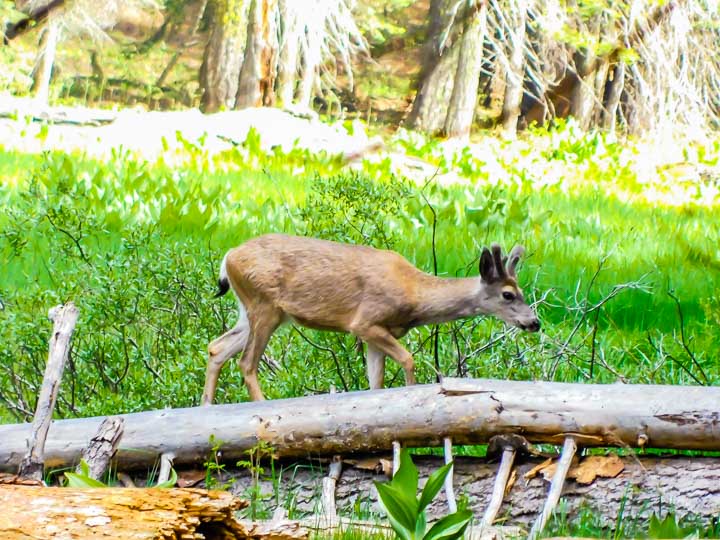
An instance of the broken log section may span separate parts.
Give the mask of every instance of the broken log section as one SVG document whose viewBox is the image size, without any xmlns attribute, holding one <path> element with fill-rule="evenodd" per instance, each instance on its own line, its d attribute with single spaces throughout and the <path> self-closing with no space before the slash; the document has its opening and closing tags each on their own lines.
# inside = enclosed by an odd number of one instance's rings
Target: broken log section
<svg viewBox="0 0 720 540">
<path fill-rule="evenodd" d="M 442 446 L 444 437 L 451 437 L 455 445 L 486 443 L 492 436 L 517 432 L 531 442 L 560 444 L 571 435 L 579 446 L 637 446 L 639 440 L 649 447 L 706 450 L 720 450 L 720 387 L 609 384 L 605 385 L 465 379 L 447 379 L 441 384 L 436 384 L 194 408 L 157 410 L 123 415 L 126 428 L 116 456 L 119 470 L 150 466 L 164 453 L 175 453 L 175 465 L 202 463 L 211 452 L 211 436 L 223 441 L 222 450 L 224 460 L 238 460 L 261 440 L 269 444 L 279 456 L 331 455 L 389 450 L 396 439 L 406 446 Z M 51 426 L 45 450 L 46 467 L 59 467 L 74 464 L 104 418 L 57 420 Z M 16 470 L 30 432 L 30 424 L 0 425 L 0 470 Z"/>
<path fill-rule="evenodd" d="M 78 310 L 72 302 L 67 303 L 51 309 L 49 313 L 49 319 L 54 322 L 50 343 L 48 359 L 32 425 L 32 429 L 24 440 L 27 444 L 27 453 L 19 465 L 19 476 L 41 481 L 44 469 L 44 448 L 65 365 L 69 356 L 70 342 L 78 317 Z"/>
<path fill-rule="evenodd" d="M 214 533 L 213 538 L 244 538 L 248 536 L 245 526 L 234 518 L 234 511 L 248 504 L 226 492 L 189 489 L 150 489 L 116 488 L 81 489 L 7 485 L 0 487 L 0 537 L 4 540 L 35 538 L 155 538 L 159 539 L 196 538 L 198 533 Z"/>
</svg>

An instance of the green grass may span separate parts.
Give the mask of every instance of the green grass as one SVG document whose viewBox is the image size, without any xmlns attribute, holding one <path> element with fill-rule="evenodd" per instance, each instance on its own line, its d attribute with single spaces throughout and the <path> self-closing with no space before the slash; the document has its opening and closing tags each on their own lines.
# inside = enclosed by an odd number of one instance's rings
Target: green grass
<svg viewBox="0 0 720 540">
<path fill-rule="evenodd" d="M 364 173 L 349 173 L 333 156 L 313 156 L 303 151 L 264 156 L 253 138 L 235 151 L 210 158 L 202 149 L 188 144 L 185 167 L 143 162 L 121 152 L 105 162 L 61 154 L 27 155 L 0 150 L 0 259 L 2 263 L 0 324 L 0 419 L 24 419 L 32 408 L 42 375 L 50 329 L 46 309 L 71 298 L 80 306 L 80 316 L 70 365 L 61 393 L 58 416 L 84 416 L 197 404 L 203 383 L 207 343 L 235 321 L 234 299 L 213 300 L 218 264 L 225 250 L 265 231 L 284 231 L 394 248 L 420 267 L 431 272 L 433 214 L 424 196 L 436 211 L 438 271 L 444 275 L 476 274 L 479 247 L 497 241 L 507 249 L 521 241 L 529 251 L 519 276 L 528 298 L 545 300 L 538 307 L 545 329 L 540 336 L 509 332 L 493 318 L 472 320 L 441 326 L 440 361 L 444 374 L 589 382 L 616 381 L 677 384 L 718 384 L 720 226 L 714 218 L 718 206 L 693 199 L 675 206 L 648 202 L 647 189 L 627 159 L 633 148 L 560 129 L 552 134 L 530 134 L 525 152 L 502 144 L 481 157 L 465 152 L 449 161 L 432 141 L 412 146 L 442 167 L 463 172 L 470 184 L 442 186 L 436 181 L 423 188 L 393 176 L 390 163 L 365 163 Z M 270 398 L 366 387 L 364 368 L 349 336 L 296 331 L 287 326 L 276 334 L 267 352 L 270 365 L 261 366 L 261 384 Z M 435 380 L 429 329 L 418 329 L 405 339 L 416 358 L 420 382 Z M 220 403 L 247 399 L 238 370 L 230 363 L 221 376 L 218 395 Z M 401 384 L 400 370 L 390 362 L 386 383 Z M 489 173 L 490 154 L 503 169 Z M 543 170 L 562 170 L 560 175 L 532 173 Z M 493 177 L 507 173 L 509 181 Z"/>
</svg>

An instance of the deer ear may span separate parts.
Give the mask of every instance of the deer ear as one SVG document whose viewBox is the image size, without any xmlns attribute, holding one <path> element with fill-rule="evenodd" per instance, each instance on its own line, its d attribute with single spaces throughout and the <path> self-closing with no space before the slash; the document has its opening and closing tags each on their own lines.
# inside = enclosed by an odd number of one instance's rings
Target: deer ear
<svg viewBox="0 0 720 540">
<path fill-rule="evenodd" d="M 479 264 L 479 269 L 481 277 L 485 281 L 489 283 L 494 281 L 495 277 L 494 272 L 494 262 L 493 257 L 490 251 L 485 247 L 484 247 L 481 254 Z"/>
<path fill-rule="evenodd" d="M 516 278 L 516 267 L 524 253 L 524 247 L 520 245 L 516 245 L 512 250 L 509 256 L 509 262 L 507 268 L 508 274 L 512 277 Z"/>
</svg>

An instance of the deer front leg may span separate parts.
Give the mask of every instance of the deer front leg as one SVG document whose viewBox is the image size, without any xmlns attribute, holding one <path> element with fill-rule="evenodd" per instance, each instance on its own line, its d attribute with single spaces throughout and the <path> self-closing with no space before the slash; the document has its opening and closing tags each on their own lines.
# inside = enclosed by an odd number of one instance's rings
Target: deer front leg
<svg viewBox="0 0 720 540">
<path fill-rule="evenodd" d="M 368 342 L 367 353 L 367 372 L 370 389 L 380 389 L 384 387 L 385 353 Z"/>
<path fill-rule="evenodd" d="M 389 330 L 380 326 L 373 326 L 369 328 L 358 330 L 357 335 L 362 339 L 367 342 L 370 350 L 370 345 L 390 357 L 401 365 L 405 372 L 405 377 L 406 385 L 415 385 L 414 364 L 413 357 L 400 343 L 392 334 Z"/>
<path fill-rule="evenodd" d="M 241 319 L 236 326 L 211 343 L 208 347 L 208 361 L 204 389 L 201 400 L 201 405 L 209 405 L 213 403 L 218 378 L 223 365 L 231 358 L 245 348 L 247 342 L 250 328 L 246 319 Z"/>
</svg>

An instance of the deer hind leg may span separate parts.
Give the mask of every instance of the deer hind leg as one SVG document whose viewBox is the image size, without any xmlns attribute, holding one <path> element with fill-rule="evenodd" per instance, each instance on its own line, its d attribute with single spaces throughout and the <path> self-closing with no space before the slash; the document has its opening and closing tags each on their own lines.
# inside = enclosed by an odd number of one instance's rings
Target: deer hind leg
<svg viewBox="0 0 720 540">
<path fill-rule="evenodd" d="M 367 372 L 370 389 L 379 389 L 383 388 L 384 384 L 385 353 L 368 342 L 367 353 Z"/>
<path fill-rule="evenodd" d="M 239 363 L 251 401 L 265 400 L 264 396 L 261 390 L 257 377 L 259 361 L 272 335 L 282 322 L 283 318 L 282 312 L 269 305 L 259 305 L 253 307 L 249 313 L 251 331 L 249 339 Z"/>
<path fill-rule="evenodd" d="M 201 405 L 209 405 L 213 402 L 219 375 L 222 368 L 228 360 L 241 351 L 245 349 L 250 333 L 250 326 L 244 306 L 240 304 L 239 312 L 240 312 L 239 320 L 233 328 L 208 345 L 208 361 L 204 389 L 201 400 Z"/>
<path fill-rule="evenodd" d="M 373 326 L 358 331 L 358 336 L 369 344 L 369 352 L 371 346 L 390 357 L 401 365 L 405 372 L 405 380 L 407 385 L 415 385 L 414 364 L 413 357 L 399 342 L 388 329 L 380 326 Z"/>
</svg>

